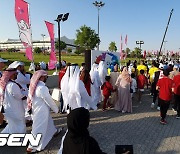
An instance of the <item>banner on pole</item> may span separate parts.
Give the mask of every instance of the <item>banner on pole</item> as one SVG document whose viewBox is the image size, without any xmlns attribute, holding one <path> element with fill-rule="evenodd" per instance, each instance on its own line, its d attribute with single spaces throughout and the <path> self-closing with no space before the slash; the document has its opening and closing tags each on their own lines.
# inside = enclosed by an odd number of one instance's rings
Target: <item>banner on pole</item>
<svg viewBox="0 0 180 154">
<path fill-rule="evenodd" d="M 29 16 L 29 4 L 23 0 L 15 0 L 15 16 L 19 30 L 19 37 L 21 41 L 26 49 L 26 56 L 29 60 L 33 60 L 32 51 L 32 39 L 31 28 Z"/>
<path fill-rule="evenodd" d="M 49 33 L 51 45 L 50 60 L 48 65 L 48 69 L 52 70 L 53 69 L 54 69 L 57 62 L 55 50 L 55 46 L 54 35 L 54 24 L 53 24 L 49 22 L 45 21 L 45 23 L 47 27 Z"/>
</svg>

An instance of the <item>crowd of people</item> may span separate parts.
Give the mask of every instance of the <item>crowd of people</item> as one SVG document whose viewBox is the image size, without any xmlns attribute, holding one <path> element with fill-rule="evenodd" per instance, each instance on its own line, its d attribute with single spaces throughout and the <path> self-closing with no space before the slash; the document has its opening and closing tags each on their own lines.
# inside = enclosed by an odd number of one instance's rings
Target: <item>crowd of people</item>
<svg viewBox="0 0 180 154">
<path fill-rule="evenodd" d="M 177 114 L 176 118 L 180 119 L 180 64 L 178 60 L 174 61 L 152 61 L 150 66 L 142 60 L 138 66 L 136 61 L 132 62 L 130 61 L 124 66 L 120 66 L 116 63 L 111 71 L 105 62 L 106 61 L 97 61 L 91 66 L 91 70 L 88 70 L 84 62 L 80 68 L 78 65 L 64 62 L 60 71 L 59 72 L 59 81 L 58 85 L 61 91 L 60 106 L 55 103 L 50 94 L 47 86 L 45 85 L 48 75 L 46 71 L 39 69 L 32 74 L 25 71 L 23 62 L 15 61 L 9 65 L 6 69 L 3 69 L 7 60 L 0 58 L 0 110 L 4 117 L 1 127 L 5 127 L 1 133 L 6 133 L 10 134 L 15 133 L 26 133 L 26 124 L 32 124 L 32 130 L 31 132 L 34 136 L 41 132 L 42 136 L 39 146 L 37 147 L 28 146 L 27 151 L 29 153 L 43 150 L 52 138 L 60 133 L 63 128 L 56 128 L 52 119 L 50 110 L 56 113 L 67 113 L 67 125 L 68 129 L 63 137 L 59 153 L 66 153 L 70 154 L 70 146 L 74 149 L 72 153 L 84 153 L 82 151 L 86 151 L 86 153 L 100 154 L 103 153 L 100 149 L 95 139 L 90 137 L 87 129 L 89 125 L 89 110 L 96 110 L 99 108 L 104 112 L 111 108 L 119 112 L 126 113 L 133 113 L 132 106 L 134 97 L 137 97 L 138 103 L 145 103 L 143 96 L 145 89 L 150 89 L 152 100 L 151 108 L 157 107 L 161 114 L 160 124 L 167 124 L 165 118 L 171 102 L 173 103 L 173 109 Z"/>
</svg>

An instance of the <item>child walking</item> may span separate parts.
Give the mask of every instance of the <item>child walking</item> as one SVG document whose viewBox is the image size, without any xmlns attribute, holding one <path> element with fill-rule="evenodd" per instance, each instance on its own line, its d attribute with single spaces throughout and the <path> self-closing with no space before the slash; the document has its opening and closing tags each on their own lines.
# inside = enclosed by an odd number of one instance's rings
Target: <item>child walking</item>
<svg viewBox="0 0 180 154">
<path fill-rule="evenodd" d="M 137 83 L 135 79 L 135 73 L 131 73 L 132 82 L 131 83 L 131 88 L 130 86 L 131 90 L 130 88 L 131 98 L 133 98 L 133 93 L 137 92 L 136 91 L 137 85 Z"/>
<path fill-rule="evenodd" d="M 147 79 L 145 75 L 144 74 L 144 70 L 140 70 L 140 75 L 138 75 L 137 80 L 139 95 L 139 99 L 138 97 L 139 103 L 143 103 L 141 102 L 142 94 L 144 91 L 144 87 L 146 83 L 147 85 Z"/>
<path fill-rule="evenodd" d="M 110 76 L 106 76 L 105 79 L 106 81 L 104 83 L 101 87 L 101 89 L 103 92 L 104 99 L 103 108 L 102 110 L 105 111 L 106 109 L 106 107 L 111 107 L 111 106 L 108 100 L 109 98 L 110 95 L 111 97 L 111 92 L 115 92 L 116 90 L 117 89 L 113 89 L 113 87 L 110 82 Z"/>
</svg>

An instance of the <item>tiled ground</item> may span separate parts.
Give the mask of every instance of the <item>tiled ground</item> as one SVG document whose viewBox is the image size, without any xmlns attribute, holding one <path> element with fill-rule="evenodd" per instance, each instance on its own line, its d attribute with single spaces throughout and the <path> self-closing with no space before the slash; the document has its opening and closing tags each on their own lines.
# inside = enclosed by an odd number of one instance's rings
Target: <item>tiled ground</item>
<svg viewBox="0 0 180 154">
<path fill-rule="evenodd" d="M 109 154 L 114 154 L 115 149 L 115 145 L 124 145 L 129 144 L 133 145 L 134 151 L 135 154 L 151 154 L 155 153 L 160 154 L 176 154 L 180 153 L 180 119 L 175 119 L 175 113 L 171 110 L 168 111 L 168 115 L 167 119 L 168 123 L 167 125 L 161 125 L 159 122 L 160 118 L 159 115 L 159 111 L 150 108 L 151 103 L 152 99 L 148 94 L 147 90 L 143 97 L 142 105 L 136 101 L 136 97 L 133 101 L 133 113 L 129 114 L 125 113 L 123 114 L 112 109 L 108 110 L 107 112 L 103 112 L 99 109 L 98 111 L 91 111 L 91 120 L 89 129 L 90 135 L 94 137 L 98 142 L 100 146 L 103 151 Z M 52 154 L 57 153 L 60 146 L 61 138 L 63 135 L 63 133 L 57 137 L 52 139 L 44 151 L 40 152 L 42 154 L 50 153 Z M 18 148 L 0 147 L 0 153 L 6 153 L 10 154 L 11 153 L 18 154 L 25 153 L 25 148 Z M 64 126 L 66 127 L 66 115 L 52 114 L 54 118 L 54 121 L 57 127 Z"/>
</svg>

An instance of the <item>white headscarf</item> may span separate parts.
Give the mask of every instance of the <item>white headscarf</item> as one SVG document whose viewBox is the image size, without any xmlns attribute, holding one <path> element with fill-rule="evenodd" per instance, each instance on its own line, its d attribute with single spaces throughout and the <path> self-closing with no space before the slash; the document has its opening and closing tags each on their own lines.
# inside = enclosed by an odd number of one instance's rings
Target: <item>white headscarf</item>
<svg viewBox="0 0 180 154">
<path fill-rule="evenodd" d="M 68 66 L 66 72 L 61 81 L 61 85 L 60 83 L 61 87 L 61 90 L 64 102 L 63 110 L 65 110 L 66 111 L 68 103 L 68 97 L 69 89 L 69 85 L 70 71 L 70 66 Z"/>
<path fill-rule="evenodd" d="M 72 76 L 69 81 L 69 85 L 70 89 L 69 88 L 69 93 L 68 97 L 70 106 L 72 109 L 79 107 L 81 107 L 81 99 L 79 86 L 79 82 L 80 78 L 79 77 L 80 71 L 79 66 L 75 66 L 74 68 L 73 66 L 74 71 Z"/>
<path fill-rule="evenodd" d="M 102 85 L 105 81 L 105 77 L 107 74 L 107 69 L 104 61 L 100 61 L 99 65 L 99 69 L 98 69 L 100 78 Z"/>
</svg>

